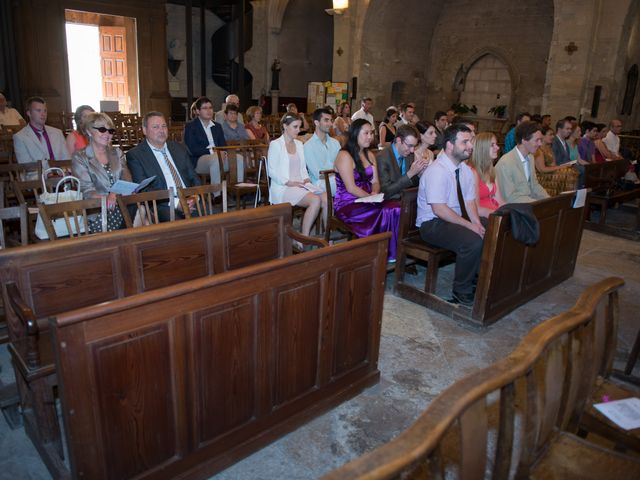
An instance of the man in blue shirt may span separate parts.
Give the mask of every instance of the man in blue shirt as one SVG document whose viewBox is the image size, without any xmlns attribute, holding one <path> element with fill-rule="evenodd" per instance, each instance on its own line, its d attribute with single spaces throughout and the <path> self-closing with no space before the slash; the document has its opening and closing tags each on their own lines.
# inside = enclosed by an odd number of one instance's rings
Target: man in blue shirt
<svg viewBox="0 0 640 480">
<path fill-rule="evenodd" d="M 507 153 L 511 151 L 516 145 L 515 132 L 517 126 L 524 122 L 529 122 L 531 119 L 531 115 L 526 112 L 522 112 L 517 115 L 516 120 L 516 125 L 509 131 L 505 137 L 505 143 L 503 153 Z"/>
<path fill-rule="evenodd" d="M 424 158 L 414 159 L 414 152 L 420 137 L 418 130 L 412 125 L 402 125 L 397 128 L 393 143 L 380 152 L 377 157 L 377 169 L 381 192 L 384 193 L 385 199 L 399 199 L 402 189 L 418 186 L 420 176 L 427 166 L 427 162 Z"/>
<path fill-rule="evenodd" d="M 326 190 L 324 178 L 320 175 L 320 171 L 325 170 L 330 170 L 334 168 L 334 162 L 340 149 L 340 143 L 329 135 L 330 130 L 333 122 L 331 112 L 326 108 L 319 108 L 314 111 L 312 117 L 315 128 L 313 136 L 304 144 L 304 153 L 305 161 L 311 182 L 320 188 L 324 191 Z M 330 180 L 331 190 L 331 194 L 334 195 L 336 190 L 335 177 L 331 176 Z"/>
</svg>

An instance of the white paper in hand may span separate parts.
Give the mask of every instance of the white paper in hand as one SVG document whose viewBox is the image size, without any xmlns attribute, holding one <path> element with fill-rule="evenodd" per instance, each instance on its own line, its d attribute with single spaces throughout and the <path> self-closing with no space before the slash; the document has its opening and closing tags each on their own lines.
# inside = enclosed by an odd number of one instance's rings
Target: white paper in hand
<svg viewBox="0 0 640 480">
<path fill-rule="evenodd" d="M 576 195 L 573 206 L 573 208 L 580 208 L 584 206 L 585 205 L 586 197 L 587 190 L 583 188 L 584 189 L 581 189 L 577 190 Z"/>
</svg>

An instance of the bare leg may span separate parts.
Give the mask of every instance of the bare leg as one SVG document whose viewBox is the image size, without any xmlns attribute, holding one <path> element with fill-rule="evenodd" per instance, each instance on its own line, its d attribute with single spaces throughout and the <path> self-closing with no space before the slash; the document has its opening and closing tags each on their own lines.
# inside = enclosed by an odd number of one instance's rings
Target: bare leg
<svg viewBox="0 0 640 480">
<path fill-rule="evenodd" d="M 305 207 L 305 211 L 302 223 L 302 231 L 301 233 L 308 236 L 321 208 L 322 202 L 318 195 L 308 192 L 298 204 L 298 206 Z"/>
</svg>

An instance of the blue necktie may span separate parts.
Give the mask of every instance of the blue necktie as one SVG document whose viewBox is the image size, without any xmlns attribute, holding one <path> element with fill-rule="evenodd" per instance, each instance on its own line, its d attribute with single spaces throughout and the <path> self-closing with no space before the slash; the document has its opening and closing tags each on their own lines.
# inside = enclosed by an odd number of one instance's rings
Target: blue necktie
<svg viewBox="0 0 640 480">
<path fill-rule="evenodd" d="M 398 160 L 398 164 L 401 170 L 402 175 L 404 176 L 406 173 L 406 167 L 405 158 L 403 157 L 399 157 Z"/>
</svg>

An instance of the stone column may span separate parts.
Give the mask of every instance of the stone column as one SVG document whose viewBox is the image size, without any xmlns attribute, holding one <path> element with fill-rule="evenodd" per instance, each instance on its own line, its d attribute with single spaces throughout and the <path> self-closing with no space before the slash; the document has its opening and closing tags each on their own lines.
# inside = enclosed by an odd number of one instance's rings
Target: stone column
<svg viewBox="0 0 640 480">
<path fill-rule="evenodd" d="M 272 90 L 270 91 L 271 97 L 271 115 L 277 115 L 278 113 L 279 95 L 280 91 L 278 90 Z"/>
</svg>

